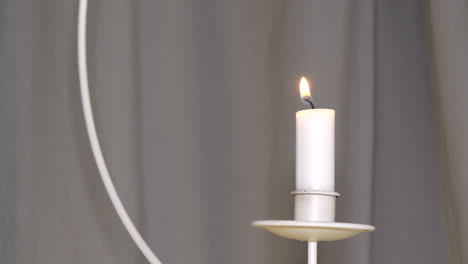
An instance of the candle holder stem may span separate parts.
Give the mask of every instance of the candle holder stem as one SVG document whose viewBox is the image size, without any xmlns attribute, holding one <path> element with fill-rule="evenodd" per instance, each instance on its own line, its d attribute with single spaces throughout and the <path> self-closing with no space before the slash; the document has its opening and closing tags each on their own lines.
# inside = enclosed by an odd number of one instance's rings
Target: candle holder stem
<svg viewBox="0 0 468 264">
<path fill-rule="evenodd" d="M 317 242 L 308 242 L 308 264 L 317 264 Z"/>
</svg>

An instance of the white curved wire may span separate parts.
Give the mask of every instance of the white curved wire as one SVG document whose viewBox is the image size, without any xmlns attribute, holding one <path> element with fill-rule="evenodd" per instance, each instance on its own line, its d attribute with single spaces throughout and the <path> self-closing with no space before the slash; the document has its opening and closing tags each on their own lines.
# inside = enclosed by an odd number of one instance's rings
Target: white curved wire
<svg viewBox="0 0 468 264">
<path fill-rule="evenodd" d="M 128 214 L 115 188 L 105 161 L 98 138 L 90 98 L 87 66 L 86 47 L 86 30 L 87 10 L 88 0 L 80 0 L 79 4 L 78 23 L 78 67 L 82 106 L 87 131 L 91 147 L 96 163 L 98 169 L 106 190 L 115 209 L 124 226 L 135 243 L 142 253 L 151 264 L 161 264 L 160 260 L 156 256 L 138 231 Z"/>
</svg>

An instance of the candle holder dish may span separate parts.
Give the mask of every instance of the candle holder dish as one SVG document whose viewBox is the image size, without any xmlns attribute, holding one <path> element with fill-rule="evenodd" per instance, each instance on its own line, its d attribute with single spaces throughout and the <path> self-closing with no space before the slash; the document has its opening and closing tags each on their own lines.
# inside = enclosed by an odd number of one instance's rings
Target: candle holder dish
<svg viewBox="0 0 468 264">
<path fill-rule="evenodd" d="M 330 241 L 334 241 L 349 238 L 363 232 L 370 232 L 376 229 L 370 225 L 349 223 L 331 222 L 300 221 L 294 220 L 260 220 L 252 222 L 252 226 L 256 227 L 263 228 L 279 236 L 286 238 L 309 242 Z"/>
</svg>

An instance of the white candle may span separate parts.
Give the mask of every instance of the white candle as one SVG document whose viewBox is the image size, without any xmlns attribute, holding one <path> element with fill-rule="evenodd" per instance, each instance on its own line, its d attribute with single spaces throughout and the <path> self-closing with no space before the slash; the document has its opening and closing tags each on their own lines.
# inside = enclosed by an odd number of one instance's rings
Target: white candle
<svg viewBox="0 0 468 264">
<path fill-rule="evenodd" d="M 331 109 L 309 109 L 296 112 L 296 190 L 334 191 L 334 141 L 335 111 Z M 301 96 L 303 100 L 308 102 L 313 106 L 310 99 L 310 94 L 307 82 L 304 77 L 301 81 Z"/>
</svg>

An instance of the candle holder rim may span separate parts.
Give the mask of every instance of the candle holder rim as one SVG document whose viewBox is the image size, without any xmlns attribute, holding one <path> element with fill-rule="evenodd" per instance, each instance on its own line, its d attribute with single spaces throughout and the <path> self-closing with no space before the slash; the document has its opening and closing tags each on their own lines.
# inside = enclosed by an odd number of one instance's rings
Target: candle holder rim
<svg viewBox="0 0 468 264">
<path fill-rule="evenodd" d="M 311 190 L 295 190 L 290 193 L 290 195 L 294 196 L 299 195 L 322 195 L 329 196 L 340 197 L 340 193 L 336 192 L 329 191 Z"/>
</svg>

